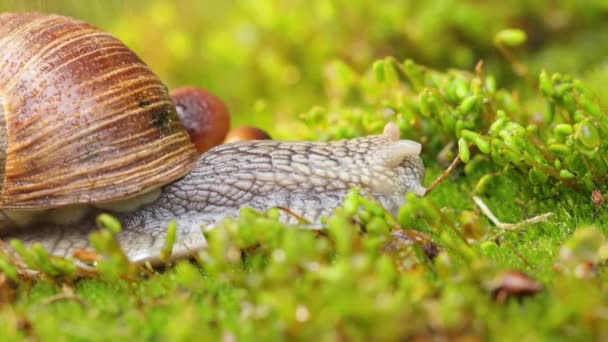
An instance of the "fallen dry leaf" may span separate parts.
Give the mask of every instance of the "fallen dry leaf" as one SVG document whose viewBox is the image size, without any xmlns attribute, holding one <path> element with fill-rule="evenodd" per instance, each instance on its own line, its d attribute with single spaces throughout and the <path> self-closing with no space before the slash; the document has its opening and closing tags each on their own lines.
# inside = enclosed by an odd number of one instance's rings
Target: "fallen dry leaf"
<svg viewBox="0 0 608 342">
<path fill-rule="evenodd" d="M 542 290 L 542 285 L 538 282 L 527 275 L 521 272 L 513 270 L 509 270 L 501 273 L 492 281 L 491 290 L 491 297 L 501 304 L 511 298 L 522 298 L 527 296 L 531 296 Z"/>
</svg>

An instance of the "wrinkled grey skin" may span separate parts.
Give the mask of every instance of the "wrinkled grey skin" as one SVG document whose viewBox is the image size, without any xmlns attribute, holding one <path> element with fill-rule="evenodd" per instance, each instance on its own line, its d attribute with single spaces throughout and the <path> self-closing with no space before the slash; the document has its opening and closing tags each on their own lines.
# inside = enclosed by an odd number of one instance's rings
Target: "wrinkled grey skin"
<svg viewBox="0 0 608 342">
<path fill-rule="evenodd" d="M 414 142 L 399 139 L 397 127 L 389 124 L 382 135 L 323 143 L 264 141 L 242 142 L 221 145 L 204 154 L 187 176 L 164 187 L 160 198 L 150 205 L 131 213 L 114 215 L 123 223 L 123 231 L 116 236 L 118 241 L 130 260 L 137 262 L 149 261 L 157 262 L 164 240 L 168 222 L 174 218 L 177 222 L 177 238 L 173 253 L 173 258 L 184 257 L 206 246 L 200 227 L 211 227 L 224 218 L 237 216 L 239 209 L 245 207 L 262 210 L 278 207 L 286 208 L 310 222 L 313 228 L 320 228 L 320 218 L 329 215 L 335 207 L 339 206 L 350 188 L 358 187 L 375 198 L 388 210 L 395 213 L 403 203 L 405 193 L 411 191 L 422 196 L 425 191 L 421 184 L 425 170 L 419 157 L 420 145 Z M 87 236 L 96 229 L 94 217 L 102 210 L 95 209 L 81 223 L 65 225 L 44 224 L 16 230 L 2 239 L 19 238 L 27 245 L 38 242 L 54 255 L 71 256 L 74 250 L 90 248 Z M 297 223 L 297 218 L 283 211 L 279 219 L 288 224 Z"/>
</svg>

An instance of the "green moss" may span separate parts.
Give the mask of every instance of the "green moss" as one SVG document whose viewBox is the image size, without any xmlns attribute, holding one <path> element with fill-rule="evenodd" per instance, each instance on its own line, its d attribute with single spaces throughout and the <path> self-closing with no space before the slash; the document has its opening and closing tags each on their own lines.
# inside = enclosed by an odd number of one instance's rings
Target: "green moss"
<svg viewBox="0 0 608 342">
<path fill-rule="evenodd" d="M 245 209 L 239 217 L 208 233 L 209 248 L 192 261 L 181 261 L 158 270 L 130 266 L 116 245 L 110 230 L 102 230 L 92 238 L 104 258 L 95 277 L 77 277 L 69 264 L 49 257 L 38 247 L 20 252 L 43 276 L 15 279 L 15 269 L 8 258 L 0 256 L 0 268 L 8 277 L 0 279 L 0 340 L 186 340 L 197 339 L 282 340 L 391 340 L 440 336 L 511 340 L 607 340 L 606 304 L 608 300 L 606 204 L 593 204 L 590 191 L 606 192 L 607 158 L 606 73 L 606 6 L 595 0 L 581 7 L 578 1 L 544 2 L 466 3 L 450 1 L 407 2 L 275 1 L 234 1 L 230 4 L 158 0 L 128 3 L 112 1 L 89 12 L 70 1 L 50 1 L 47 8 L 91 20 L 125 40 L 170 86 L 191 83 L 207 86 L 231 104 L 237 123 L 246 122 L 273 129 L 276 137 L 330 140 L 379 133 L 387 120 L 397 123 L 404 137 L 422 142 L 427 184 L 436 178 L 459 151 L 469 157 L 427 198 L 409 197 L 396 218 L 353 191 L 320 233 L 277 224 L 275 211 L 260 214 Z M 502 301 L 492 299 L 493 280 L 505 270 L 522 270 L 544 286 L 536 295 Z M 551 211 L 549 220 L 505 232 L 490 221 L 476 206 L 472 196 L 479 196 L 501 222 L 513 223 Z M 0 1 L 0 9 L 32 9 L 30 5 Z M 423 240 L 415 244 L 398 234 L 409 228 Z"/>
</svg>

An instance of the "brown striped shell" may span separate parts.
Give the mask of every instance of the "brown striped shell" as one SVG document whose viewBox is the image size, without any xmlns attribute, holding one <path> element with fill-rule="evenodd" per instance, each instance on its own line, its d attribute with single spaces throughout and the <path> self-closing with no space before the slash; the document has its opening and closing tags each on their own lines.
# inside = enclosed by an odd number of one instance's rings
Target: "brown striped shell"
<svg viewBox="0 0 608 342">
<path fill-rule="evenodd" d="M 5 13 L 0 15 L 0 167 L 2 182 L 0 194 L 0 208 L 29 209 L 42 209 L 70 204 L 106 202 L 128 198 L 159 187 L 179 178 L 191 170 L 197 157 L 188 135 L 179 122 L 174 106 L 164 85 L 137 56 L 116 38 L 84 22 L 63 16 L 34 13 Z"/>
</svg>

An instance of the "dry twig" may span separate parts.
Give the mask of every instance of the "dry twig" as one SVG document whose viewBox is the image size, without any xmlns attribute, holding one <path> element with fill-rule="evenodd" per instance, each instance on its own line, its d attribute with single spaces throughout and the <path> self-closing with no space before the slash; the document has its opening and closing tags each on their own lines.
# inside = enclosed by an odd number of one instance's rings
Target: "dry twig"
<svg viewBox="0 0 608 342">
<path fill-rule="evenodd" d="M 519 222 L 515 223 L 503 223 L 494 215 L 481 198 L 477 196 L 473 196 L 473 199 L 477 206 L 479 207 L 483 214 L 499 228 L 503 230 L 489 239 L 490 241 L 499 237 L 503 234 L 510 231 L 514 231 L 525 225 L 542 222 L 547 220 L 554 213 L 549 212 L 529 218 Z"/>
</svg>

